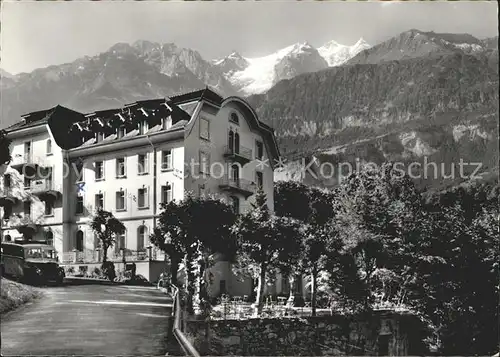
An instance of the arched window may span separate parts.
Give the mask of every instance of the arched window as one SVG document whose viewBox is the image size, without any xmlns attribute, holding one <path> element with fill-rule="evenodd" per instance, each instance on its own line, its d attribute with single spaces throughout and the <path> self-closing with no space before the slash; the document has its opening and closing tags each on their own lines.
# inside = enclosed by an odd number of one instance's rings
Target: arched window
<svg viewBox="0 0 500 357">
<path fill-rule="evenodd" d="M 229 152 L 233 152 L 234 146 L 234 133 L 231 129 L 228 134 L 228 140 Z"/>
<path fill-rule="evenodd" d="M 236 132 L 234 135 L 234 151 L 237 155 L 239 152 L 240 142 L 240 138 L 238 133 Z"/>
<path fill-rule="evenodd" d="M 51 139 L 48 139 L 46 143 L 46 154 L 51 154 L 52 152 L 52 143 Z"/>
<path fill-rule="evenodd" d="M 79 230 L 76 233 L 76 250 L 81 251 L 85 250 L 84 249 L 84 235 L 83 231 Z"/>
<path fill-rule="evenodd" d="M 142 225 L 138 227 L 137 240 L 137 250 L 144 250 L 144 249 L 147 244 L 147 232 L 148 230 L 146 226 Z"/>
<path fill-rule="evenodd" d="M 239 168 L 237 164 L 231 166 L 231 177 L 233 181 L 237 184 L 239 183 Z"/>
<path fill-rule="evenodd" d="M 48 245 L 53 245 L 53 232 L 51 231 L 47 231 L 46 234 L 46 241 Z"/>
<path fill-rule="evenodd" d="M 7 242 L 11 242 L 12 240 L 11 236 L 10 235 L 6 235 L 5 237 L 5 241 Z"/>
<path fill-rule="evenodd" d="M 123 234 L 118 236 L 116 240 L 115 249 L 116 253 L 119 253 L 122 248 L 125 249 L 126 247 L 126 230 Z"/>
<path fill-rule="evenodd" d="M 239 123 L 239 118 L 237 114 L 233 112 L 233 113 L 230 114 L 230 121 L 237 124 Z"/>
</svg>

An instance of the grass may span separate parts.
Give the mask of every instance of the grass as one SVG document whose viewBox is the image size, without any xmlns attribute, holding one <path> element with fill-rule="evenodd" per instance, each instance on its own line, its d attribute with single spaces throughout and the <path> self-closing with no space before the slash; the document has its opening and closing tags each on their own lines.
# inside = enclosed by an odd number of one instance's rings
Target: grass
<svg viewBox="0 0 500 357">
<path fill-rule="evenodd" d="M 2 315 L 28 302 L 41 296 L 41 291 L 35 288 L 6 279 L 2 277 L 1 280 L 0 293 L 0 314 Z"/>
</svg>

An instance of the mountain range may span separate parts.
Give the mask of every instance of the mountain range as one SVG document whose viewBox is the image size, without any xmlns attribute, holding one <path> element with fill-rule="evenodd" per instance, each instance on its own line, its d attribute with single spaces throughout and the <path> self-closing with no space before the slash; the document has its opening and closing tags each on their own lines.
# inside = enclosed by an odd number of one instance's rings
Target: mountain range
<svg viewBox="0 0 500 357">
<path fill-rule="evenodd" d="M 269 89 L 276 83 L 283 79 L 291 78 L 296 75 L 328 68 L 330 64 L 339 65 L 369 46 L 361 40 L 353 46 L 333 45 L 333 42 L 317 49 L 306 42 L 292 45 L 260 58 L 246 58 L 237 53 L 233 53 L 222 59 L 207 61 L 195 50 L 179 47 L 172 43 L 161 44 L 143 40 L 131 44 L 117 43 L 104 52 L 94 56 L 86 56 L 70 63 L 37 69 L 29 73 L 11 75 L 4 71 L 1 72 L 0 89 L 3 97 L 2 116 L 2 128 L 19 120 L 20 115 L 60 104 L 77 110 L 86 112 L 114 107 L 137 100 L 168 96 L 175 93 L 190 91 L 208 85 L 225 96 L 232 95 L 246 95 L 260 93 Z"/>
<path fill-rule="evenodd" d="M 443 34 L 412 29 L 371 47 L 362 39 L 350 47 L 331 41 L 317 48 L 306 42 L 297 43 L 260 58 L 247 58 L 236 52 L 220 59 L 206 60 L 197 51 L 168 44 L 140 41 L 131 44 L 119 43 L 95 56 L 87 56 L 70 63 L 51 66 L 12 76 L 2 71 L 0 86 L 3 104 L 0 127 L 5 127 L 19 120 L 21 114 L 48 108 L 60 104 L 84 112 L 120 106 L 137 100 L 161 97 L 197 89 L 208 85 L 223 95 L 239 95 L 247 97 L 261 118 L 275 128 L 282 153 L 289 161 L 287 167 L 277 173 L 277 177 L 288 178 L 298 176 L 297 159 L 304 157 L 326 162 L 352 161 L 359 158 L 376 162 L 387 160 L 422 160 L 424 155 L 449 164 L 463 158 L 484 162 L 483 172 L 494 172 L 498 165 L 497 143 L 498 99 L 498 38 L 478 39 L 468 34 Z M 308 179 L 317 184 L 334 184 L 329 180 Z"/>
</svg>

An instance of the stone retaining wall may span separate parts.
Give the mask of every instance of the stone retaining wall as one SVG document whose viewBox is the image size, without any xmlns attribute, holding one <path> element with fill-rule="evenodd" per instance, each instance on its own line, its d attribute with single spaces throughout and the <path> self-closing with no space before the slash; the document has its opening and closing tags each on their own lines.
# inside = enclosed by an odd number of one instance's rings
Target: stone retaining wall
<svg viewBox="0 0 500 357">
<path fill-rule="evenodd" d="M 370 315 L 351 317 L 341 315 L 301 318 L 259 319 L 237 320 L 191 321 L 187 323 L 187 335 L 191 337 L 196 349 L 203 355 L 271 356 L 314 355 L 391 355 L 395 356 L 414 355 L 421 355 L 424 350 L 422 342 L 424 335 L 424 330 L 418 319 L 412 315 L 389 312 L 377 312 Z"/>
</svg>

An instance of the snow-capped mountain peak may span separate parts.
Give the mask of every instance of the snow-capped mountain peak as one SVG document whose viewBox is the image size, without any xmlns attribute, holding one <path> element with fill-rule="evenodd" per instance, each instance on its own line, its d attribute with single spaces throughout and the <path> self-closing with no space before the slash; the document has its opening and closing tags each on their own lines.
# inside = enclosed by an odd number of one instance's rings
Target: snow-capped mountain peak
<svg viewBox="0 0 500 357">
<path fill-rule="evenodd" d="M 318 49 L 318 51 L 322 57 L 326 60 L 329 66 L 338 66 L 343 64 L 356 55 L 360 52 L 371 47 L 363 38 L 360 38 L 354 45 L 350 46 L 344 45 L 337 42 L 333 40 L 326 43 Z"/>
</svg>

